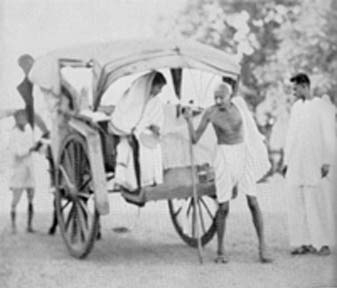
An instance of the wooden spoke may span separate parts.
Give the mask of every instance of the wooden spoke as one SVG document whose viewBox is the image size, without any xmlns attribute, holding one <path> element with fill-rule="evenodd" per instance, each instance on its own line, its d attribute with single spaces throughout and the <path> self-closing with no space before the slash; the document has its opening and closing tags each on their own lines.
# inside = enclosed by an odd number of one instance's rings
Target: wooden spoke
<svg viewBox="0 0 337 288">
<path fill-rule="evenodd" d="M 83 179 L 83 172 L 84 168 L 81 162 L 82 162 L 82 155 L 81 146 L 78 144 L 74 144 L 74 154 L 75 164 L 76 170 L 75 168 L 76 174 L 76 178 L 78 182 L 77 183 L 77 187 L 80 187 L 82 183 Z"/>
<path fill-rule="evenodd" d="M 200 224 L 202 229 L 203 234 L 207 233 L 206 232 L 205 224 L 202 211 L 200 203 L 200 202 L 199 200 L 197 204 L 198 206 L 200 220 Z"/>
<path fill-rule="evenodd" d="M 65 183 L 68 187 L 70 189 L 75 189 L 75 185 L 74 184 L 71 180 L 66 170 L 63 165 L 59 165 L 59 168 L 62 174 L 65 181 Z"/>
<path fill-rule="evenodd" d="M 77 213 L 76 209 L 76 205 L 74 202 L 73 217 L 71 233 L 71 240 L 73 243 L 77 243 L 78 241 L 79 236 L 78 221 Z"/>
<path fill-rule="evenodd" d="M 176 218 L 178 215 L 182 210 L 182 206 L 180 206 L 177 211 L 173 213 L 174 217 Z"/>
<path fill-rule="evenodd" d="M 73 166 L 75 162 L 75 156 L 74 147 L 75 143 L 74 142 L 70 142 L 67 150 L 66 151 L 67 154 L 70 160 L 70 164 L 71 162 Z"/>
<path fill-rule="evenodd" d="M 67 149 L 64 155 L 64 163 L 63 167 L 65 171 L 66 169 L 68 173 L 67 174 L 69 173 L 69 179 L 71 179 L 71 182 L 75 183 L 75 178 L 74 163 L 71 158 L 70 152 Z M 67 167 L 68 169 L 64 168 Z"/>
<path fill-rule="evenodd" d="M 88 174 L 84 174 L 89 176 L 89 178 L 84 181 L 85 182 L 81 184 L 79 191 L 83 191 L 91 181 L 92 179 L 90 175 Z"/>
<path fill-rule="evenodd" d="M 206 208 L 204 209 L 208 212 L 207 213 L 212 220 L 213 220 L 214 216 L 214 214 L 213 216 L 209 208 L 205 202 L 204 199 L 200 198 L 199 197 L 201 204 Z"/>
<path fill-rule="evenodd" d="M 84 215 L 79 203 L 77 205 L 77 213 L 79 217 L 78 218 L 78 223 L 80 228 L 82 240 L 84 242 L 88 235 L 88 226 L 87 219 Z"/>
<path fill-rule="evenodd" d="M 192 207 L 193 203 L 193 198 L 190 198 L 190 199 L 186 213 L 187 218 L 188 217 Z"/>
<path fill-rule="evenodd" d="M 192 231 L 192 237 L 195 238 L 196 236 L 196 210 L 193 204 L 192 213 L 191 225 Z"/>
<path fill-rule="evenodd" d="M 67 219 L 65 223 L 65 230 L 67 231 L 72 220 L 73 220 L 74 206 L 72 206 L 70 211 L 69 212 Z"/>
<path fill-rule="evenodd" d="M 79 200 L 80 207 L 81 207 L 84 213 L 85 216 L 86 214 L 86 217 L 89 217 L 90 213 L 91 214 L 87 206 L 83 201 Z"/>
<path fill-rule="evenodd" d="M 89 199 L 90 198 L 90 194 L 82 192 L 78 192 L 80 193 L 77 193 L 77 196 L 82 198 Z"/>
<path fill-rule="evenodd" d="M 62 205 L 61 207 L 61 211 L 63 211 L 71 202 L 70 198 L 69 200 L 68 198 L 66 204 Z"/>
</svg>

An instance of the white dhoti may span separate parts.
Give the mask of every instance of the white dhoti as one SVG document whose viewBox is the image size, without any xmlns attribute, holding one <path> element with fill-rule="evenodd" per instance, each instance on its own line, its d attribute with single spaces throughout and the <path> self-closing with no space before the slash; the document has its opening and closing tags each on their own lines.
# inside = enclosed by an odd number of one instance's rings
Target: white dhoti
<svg viewBox="0 0 337 288">
<path fill-rule="evenodd" d="M 252 170 L 247 167 L 247 152 L 246 145 L 244 143 L 233 145 L 218 145 L 217 150 L 216 157 L 214 162 L 215 180 L 217 200 L 219 204 L 230 200 L 232 195 L 232 190 L 236 185 L 239 191 L 251 196 L 256 196 L 256 182 L 253 175 Z"/>
</svg>

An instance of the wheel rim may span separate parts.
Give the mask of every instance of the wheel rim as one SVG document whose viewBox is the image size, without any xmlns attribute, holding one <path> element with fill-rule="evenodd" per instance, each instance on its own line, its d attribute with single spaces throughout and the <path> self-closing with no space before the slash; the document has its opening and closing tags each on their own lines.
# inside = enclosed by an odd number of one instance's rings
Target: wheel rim
<svg viewBox="0 0 337 288">
<path fill-rule="evenodd" d="M 86 151 L 85 142 L 77 135 L 67 140 L 62 150 L 58 168 L 57 182 L 56 207 L 61 233 L 68 249 L 73 256 L 81 258 L 87 255 L 91 249 L 97 233 L 98 219 L 98 214 L 95 208 L 94 195 L 92 187 L 92 177 L 89 162 Z"/>
<path fill-rule="evenodd" d="M 185 199 L 173 199 L 168 201 L 171 218 L 175 228 L 181 238 L 189 245 L 193 247 L 197 247 L 197 237 L 196 232 L 197 224 L 198 222 L 199 233 L 201 240 L 202 245 L 206 245 L 213 237 L 216 231 L 216 222 L 215 222 L 217 207 L 216 201 L 213 198 L 206 196 L 202 197 L 199 197 L 197 203 L 198 209 L 196 207 L 193 197 Z M 199 218 L 197 222 L 197 210 L 199 213 Z"/>
</svg>

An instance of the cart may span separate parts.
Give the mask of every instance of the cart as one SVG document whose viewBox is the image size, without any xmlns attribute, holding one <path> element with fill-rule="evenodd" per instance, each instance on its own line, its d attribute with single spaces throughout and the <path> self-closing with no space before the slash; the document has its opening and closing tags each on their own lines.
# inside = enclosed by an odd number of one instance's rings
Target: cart
<svg viewBox="0 0 337 288">
<path fill-rule="evenodd" d="M 211 163 L 201 166 L 195 165 L 192 145 L 190 142 L 190 164 L 183 167 L 175 167 L 164 170 L 164 183 L 148 187 L 142 187 L 140 192 L 136 197 L 122 189 L 109 188 L 108 183 L 114 176 L 116 161 L 116 147 L 119 137 L 108 132 L 109 117 L 98 117 L 102 96 L 117 80 L 130 75 L 147 71 L 165 69 L 169 72 L 177 99 L 181 98 L 181 85 L 183 81 L 183 70 L 190 69 L 205 71 L 221 77 L 229 77 L 238 82 L 240 69 L 233 56 L 211 47 L 195 42 L 186 41 L 176 42 L 147 39 L 144 40 L 126 40 L 114 42 L 90 44 L 53 51 L 37 59 L 30 73 L 30 80 L 45 93 L 45 97 L 53 100 L 53 125 L 51 133 L 52 151 L 55 167 L 52 171 L 56 189 L 55 200 L 60 233 L 70 254 L 77 258 L 85 258 L 93 248 L 99 228 L 99 217 L 109 213 L 109 193 L 120 193 L 127 201 L 142 205 L 150 201 L 164 200 L 168 202 L 168 208 L 175 230 L 184 242 L 193 247 L 201 247 L 210 242 L 216 232 L 216 198 Z M 60 71 L 66 67 L 75 68 L 79 67 L 92 69 L 92 98 L 84 97 L 67 82 Z"/>
</svg>

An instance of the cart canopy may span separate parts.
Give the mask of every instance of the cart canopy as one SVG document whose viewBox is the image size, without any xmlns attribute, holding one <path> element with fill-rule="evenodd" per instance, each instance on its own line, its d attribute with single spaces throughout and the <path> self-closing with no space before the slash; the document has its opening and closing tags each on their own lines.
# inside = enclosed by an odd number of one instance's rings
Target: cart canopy
<svg viewBox="0 0 337 288">
<path fill-rule="evenodd" d="M 148 70 L 152 70 L 166 68 L 189 68 L 207 71 L 219 75 L 226 75 L 230 77 L 237 78 L 240 73 L 240 66 L 235 59 L 234 55 L 228 54 L 222 51 L 197 42 L 189 41 L 179 41 L 181 42 L 149 39 L 141 40 L 121 40 L 112 42 L 88 44 L 56 50 L 38 58 L 34 64 L 29 76 L 32 82 L 44 89 L 51 90 L 54 94 L 59 95 L 61 82 L 59 69 L 62 62 L 77 62 L 87 63 L 91 62 L 94 73 L 94 94 L 94 103 L 98 103 L 102 95 L 106 90 L 114 81 L 123 76 Z"/>
</svg>

